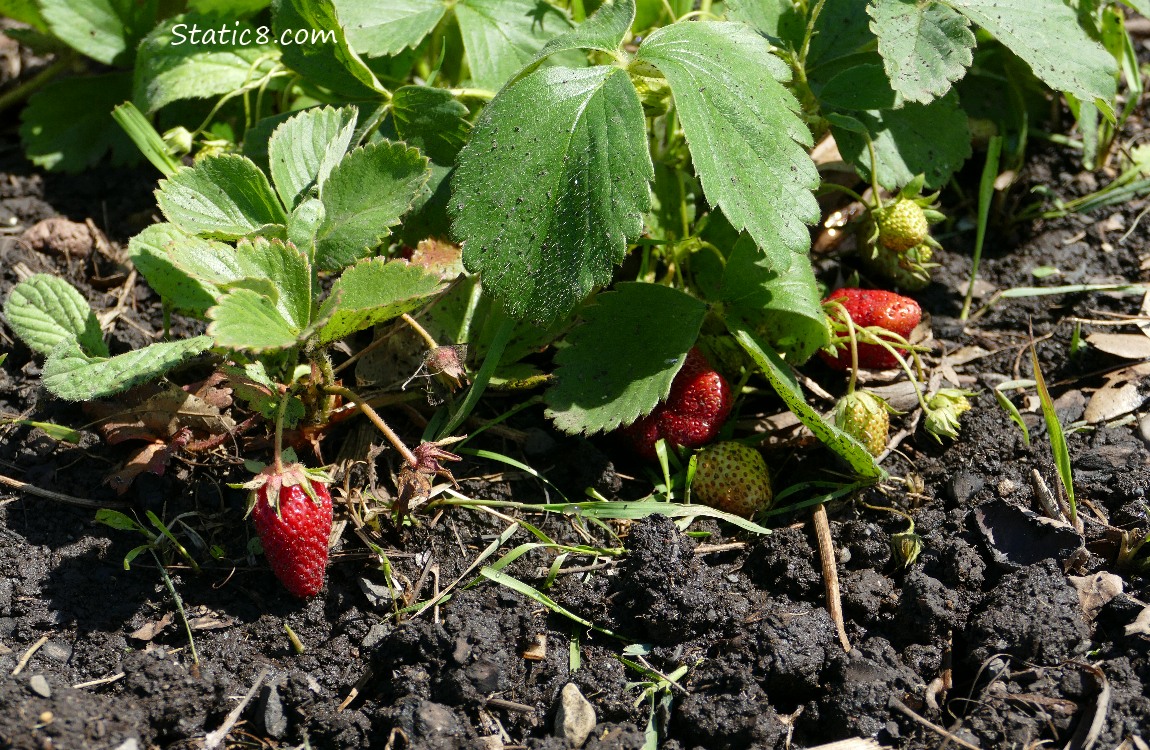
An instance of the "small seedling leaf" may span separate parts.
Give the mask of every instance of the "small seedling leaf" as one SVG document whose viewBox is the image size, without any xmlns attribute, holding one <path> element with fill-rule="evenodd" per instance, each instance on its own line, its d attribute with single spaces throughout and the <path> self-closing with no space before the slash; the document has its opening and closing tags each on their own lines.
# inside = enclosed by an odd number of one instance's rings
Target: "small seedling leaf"
<svg viewBox="0 0 1150 750">
<path fill-rule="evenodd" d="M 295 208 L 305 193 L 314 187 L 321 187 L 333 169 L 343 158 L 352 140 L 357 120 L 357 113 L 354 107 L 335 108 L 326 107 L 311 109 L 296 115 L 276 128 L 267 144 L 271 177 L 281 201 L 289 208 Z"/>
<path fill-rule="evenodd" d="M 496 92 L 518 71 L 533 60 L 541 48 L 554 36 L 571 28 L 570 22 L 565 14 L 551 5 L 533 0 L 460 0 L 455 6 L 455 15 L 458 23 L 474 85 Z"/>
<path fill-rule="evenodd" d="M 429 177 L 428 160 L 415 149 L 400 143 L 383 141 L 350 151 L 333 170 L 319 192 L 326 213 L 316 236 L 316 264 L 323 270 L 339 270 L 368 255 L 388 234 L 389 228 L 397 224 Z"/>
<path fill-rule="evenodd" d="M 385 4 L 368 0 L 337 0 L 336 5 L 340 20 L 346 31 L 348 41 L 358 52 L 368 57 L 391 57 L 406 48 L 415 48 L 435 28 L 446 12 L 447 4 L 441 0 L 389 0 Z"/>
<path fill-rule="evenodd" d="M 870 26 L 878 38 L 878 49 L 891 85 L 906 100 L 925 104 L 947 92 L 953 83 L 963 77 L 973 58 L 972 52 L 976 41 L 968 20 L 949 6 L 939 3 L 923 4 L 906 2 L 902 0 L 878 0 L 867 7 L 872 20 Z"/>
<path fill-rule="evenodd" d="M 873 142 L 877 157 L 880 184 L 892 190 L 909 182 L 920 174 L 924 175 L 926 188 L 941 188 L 971 154 L 970 135 L 966 113 L 960 108 L 957 95 L 952 91 L 928 104 L 908 104 L 898 109 L 853 112 L 854 118 L 864 124 Z M 866 138 L 832 119 L 834 133 L 842 155 L 867 176 L 870 172 L 870 159 Z"/>
<path fill-rule="evenodd" d="M 1035 2 L 1031 0 L 953 0 L 947 4 L 991 34 L 1027 63 L 1038 78 L 1057 91 L 1066 91 L 1083 101 L 1094 101 L 1109 117 L 1113 117 L 1113 101 L 1116 94 L 1117 63 L 1099 42 L 1090 37 L 1079 22 L 1075 9 L 1062 2 Z"/>
<path fill-rule="evenodd" d="M 824 418 L 808 404 L 797 381 L 788 366 L 777 353 L 757 337 L 746 322 L 733 315 L 728 315 L 726 322 L 731 332 L 759 367 L 772 386 L 793 413 L 828 447 L 840 456 L 862 477 L 880 481 L 888 475 L 862 444 Z"/>
<path fill-rule="evenodd" d="M 85 298 L 70 284 L 61 278 L 46 274 L 35 274 L 13 288 L 4 306 L 4 316 L 12 330 L 35 352 L 46 356 L 63 342 L 74 342 L 84 350 L 96 356 L 106 356 L 108 351 L 104 343 L 99 323 Z"/>
<path fill-rule="evenodd" d="M 292 43 L 281 46 L 283 63 L 313 82 L 349 99 L 378 99 L 386 90 L 348 42 L 344 32 L 345 23 L 339 17 L 331 0 L 275 0 L 273 14 L 273 33 L 278 40 L 286 34 Z M 381 5 L 391 5 L 390 1 L 384 4 L 370 3 L 377 11 Z M 306 36 L 301 42 L 298 38 L 300 33 Z"/>
<path fill-rule="evenodd" d="M 450 205 L 455 235 L 464 240 L 464 261 L 469 270 L 481 272 L 485 289 L 502 301 L 511 317 L 541 322 L 552 321 L 572 311 L 595 287 L 611 282 L 613 268 L 625 256 L 627 240 L 642 233 L 642 215 L 650 206 L 649 180 L 653 177 L 641 104 L 625 72 L 611 65 L 579 69 L 543 67 L 508 85 L 484 110 L 459 158 Z"/>
<path fill-rule="evenodd" d="M 20 136 L 27 156 L 37 166 L 51 170 L 77 172 L 94 165 L 111 152 L 111 163 L 118 165 L 130 163 L 138 159 L 139 153 L 129 137 L 114 121 L 111 114 L 114 107 L 131 96 L 131 75 L 125 71 L 97 76 L 86 76 L 53 81 L 31 96 L 21 114 Z"/>
<path fill-rule="evenodd" d="M 650 411 L 669 394 L 672 382 L 697 338 L 707 309 L 704 303 L 674 288 L 648 283 L 627 282 L 618 284 L 615 291 L 602 293 L 582 313 L 584 322 L 567 336 L 568 346 L 556 353 L 556 384 L 546 392 L 547 413 L 564 432 L 591 434 L 610 431 L 633 422 Z"/>
<path fill-rule="evenodd" d="M 382 257 L 359 262 L 345 271 L 336 283 L 322 308 L 321 316 L 327 319 L 327 323 L 319 329 L 319 344 L 323 345 L 340 339 L 354 332 L 394 318 L 419 307 L 438 291 L 441 283 L 437 275 L 426 273 L 422 268 L 399 261 L 385 261 Z"/>
<path fill-rule="evenodd" d="M 175 367 L 210 348 L 213 343 L 210 336 L 198 336 L 193 338 L 167 342 L 158 342 L 111 358 L 93 357 L 85 354 L 73 340 L 62 343 L 50 354 L 43 367 L 42 382 L 48 391 L 65 400 L 74 401 L 86 401 L 109 396 L 125 391 L 141 383 L 156 379 Z"/>
<path fill-rule="evenodd" d="M 768 259 L 772 253 L 791 253 L 787 248 L 777 246 L 763 250 L 757 247 L 749 235 L 743 234 L 735 244 L 726 264 L 720 292 L 722 300 L 754 326 L 761 336 L 776 350 L 786 355 L 789 363 L 801 364 L 829 341 L 829 332 L 811 264 L 802 260 L 795 261 L 784 275 L 770 269 L 787 265 Z"/>
<path fill-rule="evenodd" d="M 703 190 L 709 202 L 718 205 L 735 228 L 748 231 L 761 247 L 779 243 L 797 253 L 806 252 L 811 242 L 806 224 L 817 222 L 820 212 L 812 191 L 820 183 L 817 171 L 805 148 L 811 146 L 811 134 L 799 115 L 799 102 L 782 84 L 790 78 L 790 68 L 772 53 L 771 45 L 744 23 L 683 23 L 669 25 L 652 33 L 641 45 L 637 59 L 654 65 L 666 76 Z"/>
<path fill-rule="evenodd" d="M 134 77 L 133 100 L 141 109 L 150 114 L 177 100 L 210 98 L 254 87 L 272 69 L 279 57 L 279 50 L 269 44 L 257 42 L 257 31 L 247 22 L 235 22 L 225 27 L 232 33 L 227 44 L 219 37 L 192 40 L 186 31 L 194 26 L 201 28 L 218 28 L 219 20 L 197 14 L 183 14 L 169 19 L 158 26 L 145 37 L 138 50 Z M 239 42 L 245 35 L 248 40 L 247 45 Z"/>
<path fill-rule="evenodd" d="M 52 33 L 77 51 L 102 63 L 113 65 L 129 64 L 140 40 L 155 24 L 158 4 L 157 0 L 40 0 L 38 8 Z"/>
<path fill-rule="evenodd" d="M 283 225 L 286 221 L 286 215 L 264 173 L 248 158 L 230 154 L 204 157 L 192 167 L 182 169 L 169 179 L 161 180 L 156 196 L 159 207 L 169 221 L 188 233 L 221 239 L 232 240 L 257 233 L 269 225 Z"/>
<path fill-rule="evenodd" d="M 151 533 L 138 522 L 134 519 L 119 511 L 103 508 L 96 511 L 95 520 L 98 522 L 118 530 L 135 531 L 150 537 Z"/>
<path fill-rule="evenodd" d="M 454 165 L 457 155 L 467 141 L 471 127 L 467 120 L 468 110 L 448 90 L 423 86 L 411 85 L 401 87 L 396 90 L 392 100 L 392 114 L 396 131 L 404 142 L 419 149 L 437 164 L 447 166 Z"/>
</svg>

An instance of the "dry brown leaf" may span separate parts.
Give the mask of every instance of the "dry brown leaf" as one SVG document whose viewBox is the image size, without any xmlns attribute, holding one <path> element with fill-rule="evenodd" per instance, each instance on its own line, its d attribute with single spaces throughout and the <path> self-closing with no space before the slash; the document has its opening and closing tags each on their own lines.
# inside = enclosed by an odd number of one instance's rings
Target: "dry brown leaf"
<svg viewBox="0 0 1150 750">
<path fill-rule="evenodd" d="M 1137 634 L 1139 635 L 1150 636 L 1150 607 L 1145 607 L 1131 624 L 1125 626 L 1125 634 L 1129 636 Z"/>
<path fill-rule="evenodd" d="M 1103 352 L 1127 359 L 1143 359 L 1150 358 L 1150 339 L 1141 334 L 1126 334 L 1094 333 L 1086 336 L 1086 341 L 1093 346 Z"/>
<path fill-rule="evenodd" d="M 1088 620 L 1093 620 L 1105 604 L 1123 592 L 1124 583 L 1122 578 L 1114 574 L 1106 572 L 1101 572 L 1086 576 L 1068 576 L 1078 594 L 1081 607 Z"/>
<path fill-rule="evenodd" d="M 162 632 L 173 620 L 174 616 L 172 612 L 168 612 L 162 618 L 147 623 L 129 634 L 130 638 L 143 641 L 150 641 Z"/>
</svg>

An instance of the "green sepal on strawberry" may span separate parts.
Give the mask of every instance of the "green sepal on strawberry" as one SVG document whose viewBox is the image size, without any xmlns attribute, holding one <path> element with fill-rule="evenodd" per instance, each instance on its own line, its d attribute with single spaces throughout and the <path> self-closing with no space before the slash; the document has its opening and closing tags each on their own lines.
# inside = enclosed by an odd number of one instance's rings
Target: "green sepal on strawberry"
<svg viewBox="0 0 1150 750">
<path fill-rule="evenodd" d="M 852 288 L 841 288 L 831 293 L 823 302 L 825 308 L 830 303 L 836 303 L 844 308 L 856 328 L 879 328 L 906 340 L 921 321 L 922 315 L 921 307 L 915 300 L 889 291 Z M 858 366 L 863 369 L 890 369 L 898 366 L 898 362 L 893 353 L 879 344 L 859 342 L 857 346 Z M 839 370 L 847 370 L 851 365 L 850 343 L 839 342 L 833 351 L 821 350 L 820 357 L 830 366 Z M 840 320 L 835 329 L 840 331 L 846 326 Z M 905 355 L 905 348 L 899 348 L 900 355 Z"/>
<path fill-rule="evenodd" d="M 681 368 L 674 378 L 667 399 L 656 406 L 651 413 L 622 430 L 622 434 L 627 438 L 637 453 L 651 461 L 657 460 L 655 445 L 660 438 L 675 446 L 691 448 L 700 447 L 715 439 L 730 413 L 733 400 L 730 385 L 697 348 L 691 348 Z"/>
<path fill-rule="evenodd" d="M 859 441 L 872 455 L 877 457 L 885 451 L 889 440 L 890 418 L 890 407 L 883 399 L 868 391 L 856 391 L 843 396 L 836 406 L 834 414 L 836 426 Z"/>
<path fill-rule="evenodd" d="M 933 251 L 929 244 L 923 243 L 902 252 L 897 252 L 885 248 L 878 242 L 871 246 L 859 249 L 859 257 L 863 269 L 873 277 L 878 277 L 889 282 L 896 289 L 907 291 L 919 291 L 926 288 L 931 282 L 931 269 L 936 268 L 939 264 L 931 262 Z"/>
<path fill-rule="evenodd" d="M 332 530 L 333 513 L 332 500 L 327 485 L 331 480 L 324 472 L 309 469 L 298 462 L 282 466 L 278 471 L 274 466 L 266 467 L 242 487 L 250 490 L 248 512 L 252 519 L 269 565 L 277 577 L 293 595 L 303 598 L 314 596 L 322 589 L 328 557 L 328 539 Z"/>
<path fill-rule="evenodd" d="M 928 398 L 924 425 L 928 433 L 934 436 L 940 443 L 943 437 L 954 439 L 958 437 L 959 432 L 961 415 L 973 408 L 968 399 L 976 394 L 970 391 L 952 388 L 942 388 Z"/>
<path fill-rule="evenodd" d="M 760 452 L 741 443 L 725 441 L 709 447 L 698 454 L 691 489 L 694 500 L 734 515 L 749 517 L 770 507 L 774 498 L 768 467 Z"/>
</svg>

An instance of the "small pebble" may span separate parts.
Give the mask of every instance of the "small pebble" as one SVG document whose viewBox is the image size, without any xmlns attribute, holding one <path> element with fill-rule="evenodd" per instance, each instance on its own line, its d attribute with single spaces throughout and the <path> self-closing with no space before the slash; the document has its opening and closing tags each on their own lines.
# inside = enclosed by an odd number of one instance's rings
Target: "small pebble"
<svg viewBox="0 0 1150 750">
<path fill-rule="evenodd" d="M 593 707 L 574 683 L 567 683 L 561 691 L 559 705 L 555 719 L 555 734 L 564 739 L 572 746 L 578 748 L 584 744 L 598 721 Z"/>
<path fill-rule="evenodd" d="M 1016 484 L 1009 478 L 1004 478 L 999 481 L 997 488 L 1000 497 L 1006 497 L 1014 493 L 1017 488 Z"/>
<path fill-rule="evenodd" d="M 45 698 L 51 697 L 51 689 L 46 679 L 41 675 L 33 675 L 29 681 L 29 685 L 33 692 Z"/>
</svg>

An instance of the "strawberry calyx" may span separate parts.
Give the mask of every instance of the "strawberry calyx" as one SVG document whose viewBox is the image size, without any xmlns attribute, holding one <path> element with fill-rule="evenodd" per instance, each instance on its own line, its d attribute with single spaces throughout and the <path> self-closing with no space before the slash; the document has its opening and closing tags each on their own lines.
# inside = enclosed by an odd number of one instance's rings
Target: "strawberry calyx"
<svg viewBox="0 0 1150 750">
<path fill-rule="evenodd" d="M 250 516 L 257 503 L 262 499 L 271 505 L 277 516 L 280 516 L 279 500 L 284 490 L 298 485 L 308 497 L 319 508 L 323 501 L 316 495 L 315 484 L 327 485 L 332 483 L 332 478 L 323 469 L 313 469 L 297 462 L 284 464 L 278 471 L 274 465 L 268 465 L 258 472 L 253 479 L 237 486 L 250 491 L 247 510 L 245 516 Z"/>
</svg>

